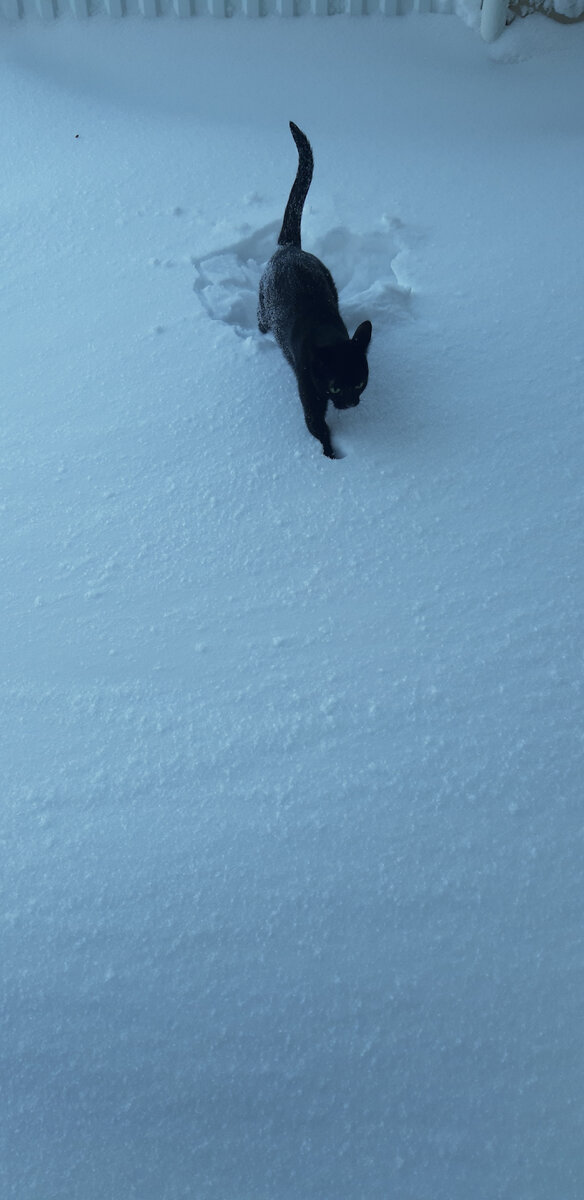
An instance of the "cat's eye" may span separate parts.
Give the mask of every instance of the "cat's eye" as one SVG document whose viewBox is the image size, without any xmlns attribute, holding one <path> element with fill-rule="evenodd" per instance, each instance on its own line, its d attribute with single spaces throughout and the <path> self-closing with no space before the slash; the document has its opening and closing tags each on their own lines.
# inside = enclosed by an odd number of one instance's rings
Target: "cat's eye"
<svg viewBox="0 0 584 1200">
<path fill-rule="evenodd" d="M 340 394 L 340 393 L 342 389 L 333 385 L 331 382 L 328 387 L 328 391 L 331 395 L 335 395 Z"/>
</svg>

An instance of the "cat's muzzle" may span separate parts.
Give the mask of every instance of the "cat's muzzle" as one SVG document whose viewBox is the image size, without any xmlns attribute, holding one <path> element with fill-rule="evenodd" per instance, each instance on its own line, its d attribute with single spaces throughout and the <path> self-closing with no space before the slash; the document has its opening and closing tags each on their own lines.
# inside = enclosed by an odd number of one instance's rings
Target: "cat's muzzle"
<svg viewBox="0 0 584 1200">
<path fill-rule="evenodd" d="M 352 396 L 348 397 L 332 397 L 332 400 L 334 407 L 340 410 L 345 410 L 352 407 L 355 407 L 359 404 L 360 398 L 359 396 L 355 397 Z"/>
</svg>

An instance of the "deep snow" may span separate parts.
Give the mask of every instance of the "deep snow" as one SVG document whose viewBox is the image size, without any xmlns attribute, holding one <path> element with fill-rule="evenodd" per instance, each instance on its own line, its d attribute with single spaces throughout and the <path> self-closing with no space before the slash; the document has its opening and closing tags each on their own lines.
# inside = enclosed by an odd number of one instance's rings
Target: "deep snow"
<svg viewBox="0 0 584 1200">
<path fill-rule="evenodd" d="M 559 28 L 539 17 L 515 23 L 491 49 L 456 17 L 59 24 L 0 28 L 2 418 L 2 893 L 0 956 L 3 977 L 0 1195 L 18 1200 L 577 1200 L 584 1192 L 584 1108 L 582 891 L 582 485 L 584 121 L 582 86 L 583 27 Z M 358 410 L 331 416 L 343 461 L 327 461 L 305 429 L 293 378 L 276 347 L 254 329 L 255 283 L 273 244 L 296 164 L 289 117 L 309 133 L 317 164 L 304 222 L 304 246 L 322 254 L 336 276 L 347 320 L 373 320 L 369 387 Z"/>
</svg>

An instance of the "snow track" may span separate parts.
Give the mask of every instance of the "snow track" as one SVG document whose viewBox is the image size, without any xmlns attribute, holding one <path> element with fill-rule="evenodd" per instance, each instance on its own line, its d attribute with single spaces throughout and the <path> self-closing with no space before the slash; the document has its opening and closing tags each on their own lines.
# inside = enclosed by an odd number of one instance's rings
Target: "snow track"
<svg viewBox="0 0 584 1200">
<path fill-rule="evenodd" d="M 375 322 L 395 319 L 408 310 L 411 293 L 409 287 L 398 283 L 393 264 L 404 251 L 403 229 L 399 221 L 392 223 L 386 218 L 380 221 L 381 229 L 367 234 L 355 234 L 343 227 L 332 230 L 307 248 L 328 265 L 337 284 L 342 312 L 347 324 L 354 325 L 365 312 Z M 262 269 L 273 251 L 280 223 L 274 222 L 245 236 L 235 244 L 192 261 L 197 273 L 194 287 L 210 317 L 233 326 L 235 332 L 242 337 L 258 336 L 256 313 L 259 281 Z M 399 228 L 400 238 L 393 236 Z"/>
</svg>

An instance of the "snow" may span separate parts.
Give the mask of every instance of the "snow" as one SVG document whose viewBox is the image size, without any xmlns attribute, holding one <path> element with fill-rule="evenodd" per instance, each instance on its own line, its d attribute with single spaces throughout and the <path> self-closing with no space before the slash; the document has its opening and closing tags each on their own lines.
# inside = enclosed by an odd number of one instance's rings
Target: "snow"
<svg viewBox="0 0 584 1200">
<path fill-rule="evenodd" d="M 1 322 L 3 333 L 2 505 L 2 1053 L 0 1194 L 17 1200 L 579 1200 L 584 1191 L 582 860 L 582 485 L 584 124 L 581 69 L 584 27 L 563 28 L 539 17 L 517 22 L 490 48 L 456 16 L 402 18 L 58 23 L 2 26 Z M 369 385 L 357 410 L 328 414 L 343 460 L 328 461 L 306 431 L 292 373 L 274 344 L 255 329 L 255 284 L 274 241 L 297 162 L 287 120 L 308 132 L 316 159 L 302 235 L 336 275 L 346 321 L 373 320 Z"/>
</svg>

